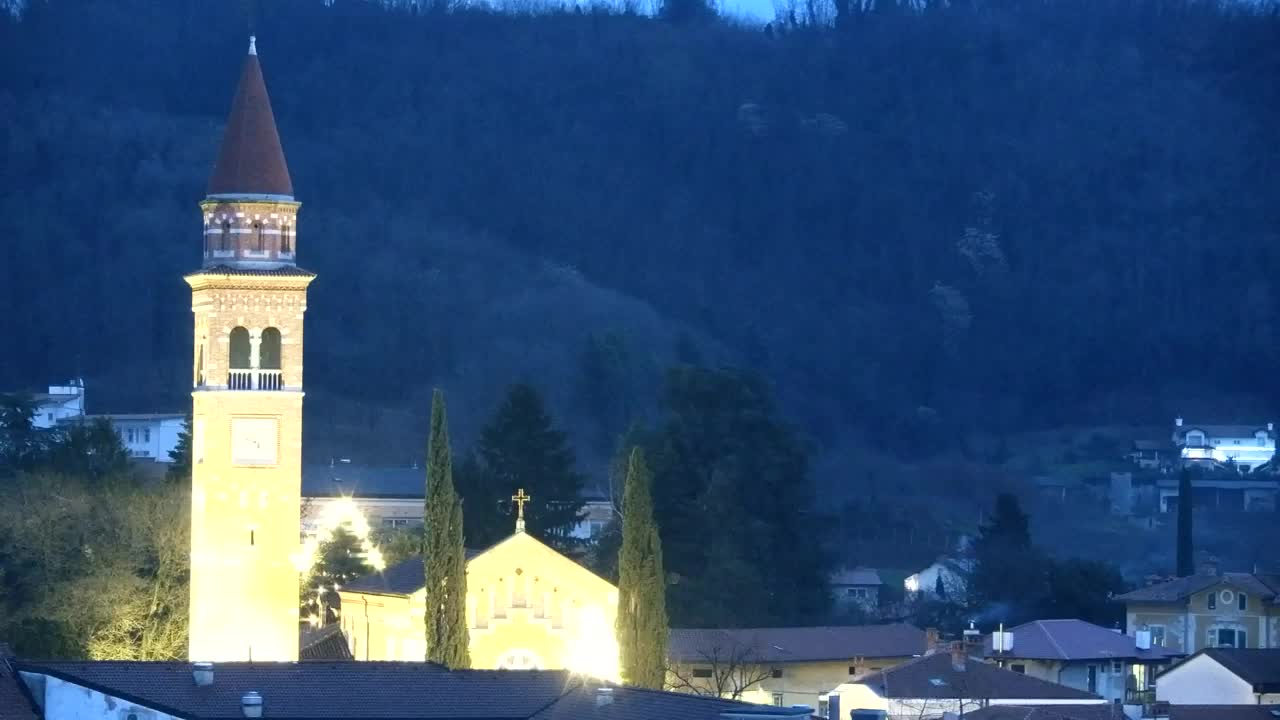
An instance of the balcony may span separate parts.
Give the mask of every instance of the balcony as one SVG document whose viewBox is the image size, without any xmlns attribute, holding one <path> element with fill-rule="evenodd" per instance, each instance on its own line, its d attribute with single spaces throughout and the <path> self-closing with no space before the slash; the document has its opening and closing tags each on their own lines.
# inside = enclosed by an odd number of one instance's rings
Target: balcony
<svg viewBox="0 0 1280 720">
<path fill-rule="evenodd" d="M 228 375 L 227 390 L 245 390 L 278 391 L 283 389 L 282 376 L 282 371 L 278 369 L 231 369 Z"/>
</svg>

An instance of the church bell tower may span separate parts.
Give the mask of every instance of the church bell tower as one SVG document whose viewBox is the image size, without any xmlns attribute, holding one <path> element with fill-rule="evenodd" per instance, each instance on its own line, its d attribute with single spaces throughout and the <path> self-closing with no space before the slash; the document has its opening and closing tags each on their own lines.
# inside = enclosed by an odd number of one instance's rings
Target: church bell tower
<svg viewBox="0 0 1280 720">
<path fill-rule="evenodd" d="M 184 276 L 191 288 L 194 325 L 192 443 L 191 581 L 189 658 L 194 661 L 293 661 L 298 657 L 299 551 L 303 345 L 303 323 L 307 287 L 315 275 L 296 266 L 298 209 L 255 47 L 251 37 L 222 142 L 201 208 L 203 224 L 203 260 L 201 269 Z"/>
</svg>

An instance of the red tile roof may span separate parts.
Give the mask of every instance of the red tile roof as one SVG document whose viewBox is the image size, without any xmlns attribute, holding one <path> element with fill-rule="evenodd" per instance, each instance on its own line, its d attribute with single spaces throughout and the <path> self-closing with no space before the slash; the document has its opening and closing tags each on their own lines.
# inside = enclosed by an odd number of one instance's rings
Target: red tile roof
<svg viewBox="0 0 1280 720">
<path fill-rule="evenodd" d="M 923 654 L 927 648 L 925 633 L 912 625 L 902 624 L 879 625 L 727 629 L 673 629 L 670 634 L 669 654 L 672 659 L 692 663 L 726 657 L 726 653 L 739 657 L 749 657 L 753 662 L 776 663 L 835 660 L 848 660 L 859 657 L 868 658 L 907 657 Z"/>
<path fill-rule="evenodd" d="M 293 196 L 293 189 L 258 58 L 252 45 L 245 59 L 220 150 L 207 189 L 208 195 L 268 195 Z"/>
</svg>

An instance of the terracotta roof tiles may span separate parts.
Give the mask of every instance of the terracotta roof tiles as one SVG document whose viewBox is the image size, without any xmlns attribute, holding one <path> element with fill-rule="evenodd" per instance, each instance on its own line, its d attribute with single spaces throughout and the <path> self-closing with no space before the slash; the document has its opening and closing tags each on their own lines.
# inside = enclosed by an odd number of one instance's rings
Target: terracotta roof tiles
<svg viewBox="0 0 1280 720">
<path fill-rule="evenodd" d="M 207 189 L 208 195 L 274 195 L 292 197 L 293 189 L 256 50 L 251 43 L 250 52 L 245 58 L 220 149 Z"/>
</svg>

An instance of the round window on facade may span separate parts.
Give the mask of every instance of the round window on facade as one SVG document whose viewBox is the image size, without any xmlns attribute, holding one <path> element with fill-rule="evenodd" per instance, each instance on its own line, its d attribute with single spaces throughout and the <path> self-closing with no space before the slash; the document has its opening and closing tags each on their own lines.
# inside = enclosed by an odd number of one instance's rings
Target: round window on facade
<svg viewBox="0 0 1280 720">
<path fill-rule="evenodd" d="M 1222 590 L 1220 594 L 1220 599 L 1225 605 L 1229 605 L 1235 601 L 1234 593 L 1230 590 Z"/>
</svg>

